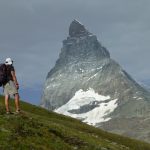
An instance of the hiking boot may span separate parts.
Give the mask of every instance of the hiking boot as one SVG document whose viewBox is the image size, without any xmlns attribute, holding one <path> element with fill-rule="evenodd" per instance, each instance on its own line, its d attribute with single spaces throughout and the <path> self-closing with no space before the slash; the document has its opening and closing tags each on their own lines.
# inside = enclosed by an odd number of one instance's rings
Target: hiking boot
<svg viewBox="0 0 150 150">
<path fill-rule="evenodd" d="M 14 114 L 12 112 L 8 111 L 6 111 L 7 116 L 9 114 Z"/>
<path fill-rule="evenodd" d="M 16 110 L 15 114 L 19 114 L 21 112 L 20 109 L 18 110 Z"/>
</svg>

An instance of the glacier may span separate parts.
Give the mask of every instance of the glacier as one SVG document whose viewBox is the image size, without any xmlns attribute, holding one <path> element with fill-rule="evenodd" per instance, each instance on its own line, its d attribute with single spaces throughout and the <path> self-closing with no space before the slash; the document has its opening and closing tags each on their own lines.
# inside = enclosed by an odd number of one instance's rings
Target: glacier
<svg viewBox="0 0 150 150">
<path fill-rule="evenodd" d="M 101 122 L 105 122 L 111 119 L 112 118 L 106 116 L 108 115 L 114 111 L 117 107 L 118 106 L 117 101 L 119 99 L 115 99 L 111 100 L 110 96 L 106 96 L 100 95 L 93 90 L 95 89 L 90 88 L 86 91 L 81 90 L 83 89 L 78 90 L 75 94 L 67 103 L 56 109 L 54 111 L 58 113 L 66 115 L 71 117 L 80 119 L 84 122 L 85 122 L 90 125 L 96 125 L 96 124 Z M 88 112 L 76 114 L 69 112 L 72 110 L 76 110 L 87 105 L 91 105 L 95 104 L 97 106 L 91 110 L 88 111 Z"/>
</svg>

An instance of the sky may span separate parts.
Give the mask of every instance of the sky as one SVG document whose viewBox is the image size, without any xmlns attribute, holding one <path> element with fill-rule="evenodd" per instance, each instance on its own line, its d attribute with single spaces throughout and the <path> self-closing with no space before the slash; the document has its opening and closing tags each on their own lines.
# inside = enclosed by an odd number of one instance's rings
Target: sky
<svg viewBox="0 0 150 150">
<path fill-rule="evenodd" d="M 62 41 L 67 38 L 70 23 L 75 19 L 79 20 L 90 32 L 96 35 L 101 44 L 109 50 L 111 57 L 117 61 L 137 82 L 146 81 L 150 81 L 150 71 L 149 67 L 150 61 L 150 48 L 149 44 L 150 34 L 150 0 L 0 0 L 0 63 L 4 62 L 5 58 L 10 57 L 14 60 L 14 64 L 18 80 L 20 84 L 20 91 L 21 99 L 38 105 L 40 102 L 42 91 L 47 74 L 54 65 L 59 56 L 60 51 L 62 47 Z"/>
</svg>

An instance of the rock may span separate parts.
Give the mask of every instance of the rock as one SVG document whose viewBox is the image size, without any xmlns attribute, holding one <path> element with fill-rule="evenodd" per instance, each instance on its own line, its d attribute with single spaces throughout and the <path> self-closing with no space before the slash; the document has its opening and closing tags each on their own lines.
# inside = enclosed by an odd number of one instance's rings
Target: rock
<svg viewBox="0 0 150 150">
<path fill-rule="evenodd" d="M 84 25 L 83 25 L 79 22 L 76 20 L 74 20 L 70 25 L 69 29 L 69 33 L 70 37 L 79 37 L 90 34 L 88 31 L 88 30 L 85 29 Z"/>
</svg>

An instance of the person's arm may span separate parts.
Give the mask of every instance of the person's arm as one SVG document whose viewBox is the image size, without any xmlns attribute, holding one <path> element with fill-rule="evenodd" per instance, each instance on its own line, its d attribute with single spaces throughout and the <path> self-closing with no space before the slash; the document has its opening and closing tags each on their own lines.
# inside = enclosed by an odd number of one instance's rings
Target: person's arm
<svg viewBox="0 0 150 150">
<path fill-rule="evenodd" d="M 15 71 L 11 71 L 11 72 L 13 79 L 14 82 L 17 88 L 19 88 L 19 86 L 16 76 Z"/>
</svg>

